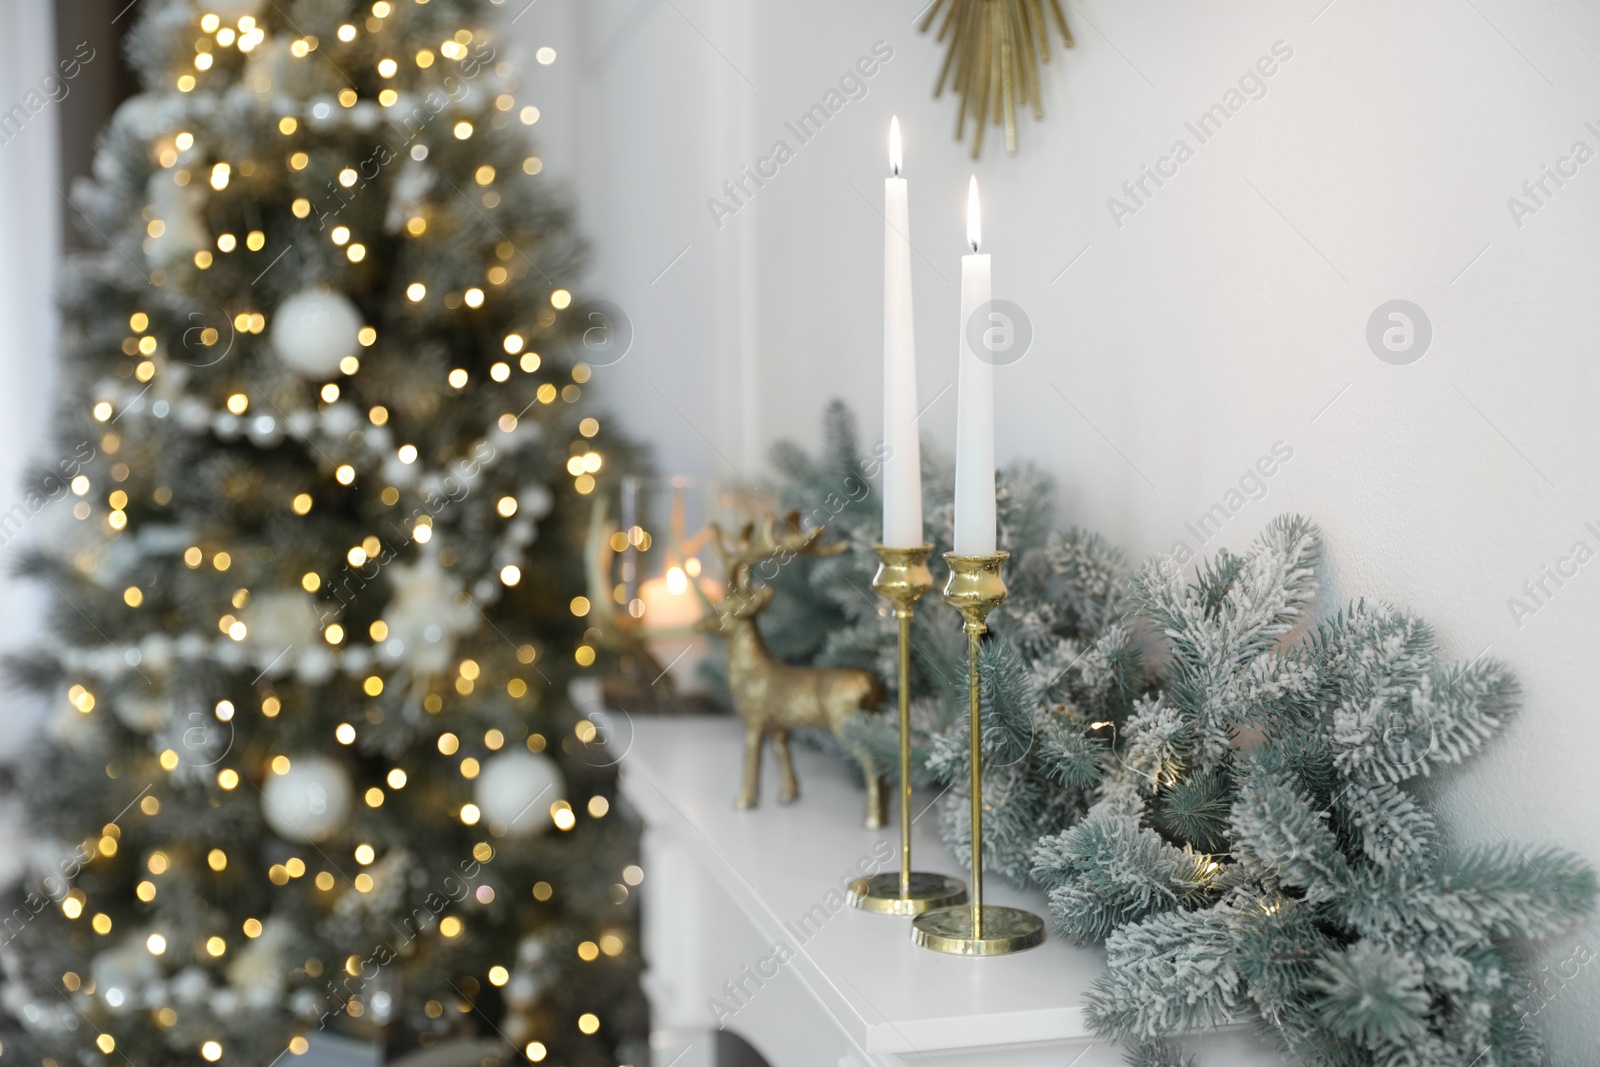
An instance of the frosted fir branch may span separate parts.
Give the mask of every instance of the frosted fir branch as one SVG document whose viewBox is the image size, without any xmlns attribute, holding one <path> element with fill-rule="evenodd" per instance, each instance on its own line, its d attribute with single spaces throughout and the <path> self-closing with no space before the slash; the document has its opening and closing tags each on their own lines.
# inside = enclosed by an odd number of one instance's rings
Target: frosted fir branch
<svg viewBox="0 0 1600 1067">
<path fill-rule="evenodd" d="M 1314 1021 L 1306 1017 L 1304 983 L 1314 974 L 1318 959 L 1340 947 L 1323 928 L 1320 909 L 1288 896 L 1260 893 L 1258 887 L 1240 886 L 1227 893 L 1216 910 L 1228 918 L 1234 941 L 1234 962 L 1245 981 L 1247 993 L 1261 1019 L 1267 1021 L 1287 1037 L 1302 1029 L 1314 1027 Z"/>
<path fill-rule="evenodd" d="M 1386 782 L 1371 785 L 1353 782 L 1340 789 L 1334 796 L 1334 807 L 1341 829 L 1356 841 L 1368 859 L 1383 867 L 1391 862 L 1418 858 L 1432 853 L 1437 837 L 1437 829 L 1433 817 L 1399 786 Z"/>
<path fill-rule="evenodd" d="M 1125 608 L 1127 564 L 1122 554 L 1100 535 L 1075 527 L 1065 531 L 1052 533 L 1046 542 L 1044 555 L 1054 573 L 1061 579 L 1062 589 L 1059 600 L 1066 623 L 1080 633 L 1098 632 L 1120 618 Z"/>
<path fill-rule="evenodd" d="M 1436 641 L 1427 624 L 1392 609 L 1360 604 L 1327 625 L 1319 642 L 1324 668 L 1332 677 L 1340 695 L 1332 719 L 1335 764 L 1350 777 L 1396 782 L 1459 762 L 1476 752 L 1516 714 L 1520 689 L 1507 668 L 1491 659 L 1441 669 L 1434 664 Z"/>
<path fill-rule="evenodd" d="M 1349 881 L 1350 867 L 1327 823 L 1328 814 L 1318 810 L 1289 784 L 1264 774 L 1254 774 L 1242 783 L 1229 820 L 1235 854 L 1250 859 L 1271 873 L 1280 884 L 1301 888 L 1310 902 L 1332 900 Z"/>
<path fill-rule="evenodd" d="M 1040 828 L 1054 830 L 1083 813 L 1070 797 L 1046 789 L 1043 782 L 1026 772 L 1025 766 L 985 767 L 983 779 L 983 866 L 1018 883 L 1027 883 L 1032 870 L 1034 841 Z M 950 787 L 939 800 L 940 838 L 960 864 L 970 864 L 971 851 L 970 793 L 965 778 Z"/>
<path fill-rule="evenodd" d="M 1344 701 L 1333 715 L 1334 760 L 1340 771 L 1350 776 L 1398 783 L 1417 775 L 1428 776 L 1434 767 L 1457 764 L 1480 749 L 1516 713 L 1518 688 L 1505 669 L 1497 663 L 1489 662 L 1430 672 L 1406 692 L 1361 703 Z"/>
<path fill-rule="evenodd" d="M 1434 869 L 1396 864 L 1386 869 L 1360 868 L 1350 873 L 1347 888 L 1334 904 L 1344 920 L 1362 936 L 1387 945 L 1424 944 L 1433 955 L 1457 954 L 1492 940 L 1541 938 L 1565 931 L 1595 912 L 1596 873 L 1580 856 L 1550 846 L 1533 849 L 1504 844 L 1475 848 L 1452 855 Z"/>
<path fill-rule="evenodd" d="M 1321 554 L 1320 530 L 1306 518 L 1293 514 L 1275 517 L 1252 546 L 1243 568 L 1228 589 L 1221 611 L 1243 655 L 1260 654 L 1269 650 L 1276 641 L 1292 632 L 1302 621 L 1319 588 L 1315 570 Z"/>
<path fill-rule="evenodd" d="M 1162 792 L 1155 815 L 1157 823 L 1170 834 L 1203 851 L 1218 852 L 1226 850 L 1229 818 L 1233 800 L 1231 786 L 1225 777 L 1213 774 L 1202 774 L 1184 778 Z"/>
<path fill-rule="evenodd" d="M 1035 757 L 1041 774 L 1063 788 L 1086 791 L 1098 784 L 1103 774 L 1102 766 L 1111 756 L 1110 739 L 1093 736 L 1090 731 L 1090 724 L 1075 706 L 1065 704 L 1051 705 L 1040 704 L 1034 708 Z"/>
<path fill-rule="evenodd" d="M 1033 855 L 1032 877 L 1049 888 L 1049 905 L 1063 934 L 1081 943 L 1103 939 L 1116 928 L 1158 912 L 1204 903 L 1208 898 L 1216 865 L 1205 855 L 1170 845 L 1151 829 L 1139 826 L 1137 818 L 1096 809 L 1074 826 L 1061 833 L 1041 838 Z"/>
<path fill-rule="evenodd" d="M 1338 1035 L 1353 1038 L 1376 1050 L 1381 1044 L 1416 1040 L 1426 1032 L 1426 1018 L 1432 1000 L 1424 985 L 1425 971 L 1420 961 L 1409 952 L 1393 950 L 1367 941 L 1361 941 L 1318 962 L 1318 974 L 1306 983 L 1307 988 L 1320 997 L 1314 1009 L 1325 1027 Z"/>
<path fill-rule="evenodd" d="M 1246 1006 L 1241 978 L 1230 961 L 1231 941 L 1226 917 L 1213 911 L 1164 913 L 1117 929 L 1105 942 L 1109 969 L 1085 995 L 1086 1012 L 1093 1031 L 1112 1040 L 1158 1040 L 1183 1031 L 1225 1024 Z"/>
<path fill-rule="evenodd" d="M 1198 1061 L 1194 1056 L 1185 1056 L 1180 1047 L 1174 1043 L 1165 1041 L 1141 1042 L 1127 1047 L 1124 1054 L 1125 1062 L 1132 1067 L 1197 1067 Z"/>
<path fill-rule="evenodd" d="M 1043 469 L 1028 461 L 1018 461 L 1001 468 L 996 476 L 996 504 L 999 548 L 1017 554 L 1045 543 L 1054 516 L 1055 482 Z"/>
<path fill-rule="evenodd" d="M 1123 729 L 1124 745 L 1119 762 L 1143 792 L 1150 794 L 1179 780 L 1188 769 L 1194 738 L 1194 725 L 1177 707 L 1159 696 L 1155 698 L 1144 698 L 1137 702 Z"/>
</svg>

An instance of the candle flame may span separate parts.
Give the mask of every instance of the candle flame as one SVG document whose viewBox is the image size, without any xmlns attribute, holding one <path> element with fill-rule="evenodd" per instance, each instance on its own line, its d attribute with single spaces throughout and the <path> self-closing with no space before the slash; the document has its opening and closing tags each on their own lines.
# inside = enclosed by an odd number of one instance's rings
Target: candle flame
<svg viewBox="0 0 1600 1067">
<path fill-rule="evenodd" d="M 677 566 L 671 566 L 666 573 L 666 582 L 669 593 L 675 596 L 681 595 L 688 590 L 688 581 L 684 570 Z"/>
<path fill-rule="evenodd" d="M 981 239 L 981 214 L 976 177 L 972 176 L 970 180 L 967 214 L 967 238 L 974 252 L 978 251 Z"/>
<path fill-rule="evenodd" d="M 892 116 L 889 135 L 889 153 L 891 168 L 894 176 L 899 177 L 902 165 L 902 159 L 901 136 L 897 116 Z"/>
</svg>

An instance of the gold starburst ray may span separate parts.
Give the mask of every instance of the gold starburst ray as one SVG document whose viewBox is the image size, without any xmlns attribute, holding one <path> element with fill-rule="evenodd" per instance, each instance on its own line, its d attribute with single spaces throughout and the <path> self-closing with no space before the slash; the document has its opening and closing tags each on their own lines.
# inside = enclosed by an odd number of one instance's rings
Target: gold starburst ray
<svg viewBox="0 0 1600 1067">
<path fill-rule="evenodd" d="M 969 117 L 973 120 L 972 158 L 980 157 L 986 124 L 1003 125 L 1007 152 L 1014 155 L 1017 145 L 1017 106 L 1030 105 L 1036 120 L 1044 117 L 1039 67 L 1050 62 L 1052 55 L 1049 22 L 1052 18 L 1066 48 L 1074 43 L 1059 0 L 935 0 L 919 27 L 925 33 L 939 20 L 936 41 L 946 44 L 947 51 L 935 84 L 935 97 L 941 96 L 948 85 L 960 98 L 956 128 L 957 140 L 965 140 Z"/>
</svg>

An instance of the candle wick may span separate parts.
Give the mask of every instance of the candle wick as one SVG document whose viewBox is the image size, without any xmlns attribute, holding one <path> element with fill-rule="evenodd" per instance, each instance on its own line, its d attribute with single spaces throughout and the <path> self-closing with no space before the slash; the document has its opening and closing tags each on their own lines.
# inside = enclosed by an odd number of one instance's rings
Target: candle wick
<svg viewBox="0 0 1600 1067">
<path fill-rule="evenodd" d="M 976 241 L 972 241 L 971 244 L 972 250 L 975 255 L 979 249 L 979 243 Z"/>
</svg>

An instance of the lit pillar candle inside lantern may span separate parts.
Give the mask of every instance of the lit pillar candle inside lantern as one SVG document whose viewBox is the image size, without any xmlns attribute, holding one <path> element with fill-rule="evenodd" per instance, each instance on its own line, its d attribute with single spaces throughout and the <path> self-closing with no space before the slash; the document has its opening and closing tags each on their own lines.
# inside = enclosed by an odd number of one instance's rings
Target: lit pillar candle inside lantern
<svg viewBox="0 0 1600 1067">
<path fill-rule="evenodd" d="M 690 693 L 703 690 L 697 670 L 708 650 L 707 638 L 694 629 L 704 616 L 706 599 L 715 600 L 723 594 L 720 585 L 707 577 L 693 578 L 686 571 L 686 567 L 698 574 L 698 561 L 690 559 L 684 566 L 670 565 L 663 575 L 642 583 L 639 589 L 639 598 L 643 604 L 643 620 L 646 646 L 662 667 L 668 670 L 679 692 Z M 691 583 L 700 588 L 698 595 Z"/>
<path fill-rule="evenodd" d="M 891 450 L 883 466 L 883 545 L 908 549 L 924 544 L 919 441 L 916 424 L 917 399 L 907 181 L 901 175 L 901 143 L 897 117 L 890 119 L 890 162 L 893 175 L 885 180 L 884 342 L 884 441 Z"/>
<path fill-rule="evenodd" d="M 961 258 L 960 321 L 955 497 L 954 551 L 964 556 L 989 555 L 996 551 L 996 522 L 993 382 L 993 364 L 970 341 L 975 332 L 980 338 L 983 332 L 968 330 L 972 319 L 991 299 L 991 256 L 977 253 L 982 235 L 977 182 L 973 176 L 969 188 L 967 238 L 974 252 Z"/>
</svg>

